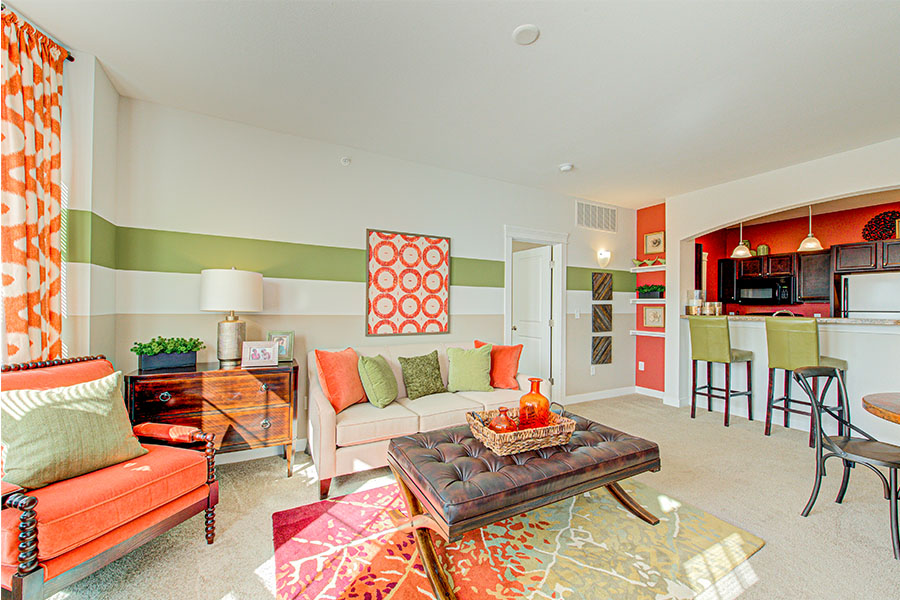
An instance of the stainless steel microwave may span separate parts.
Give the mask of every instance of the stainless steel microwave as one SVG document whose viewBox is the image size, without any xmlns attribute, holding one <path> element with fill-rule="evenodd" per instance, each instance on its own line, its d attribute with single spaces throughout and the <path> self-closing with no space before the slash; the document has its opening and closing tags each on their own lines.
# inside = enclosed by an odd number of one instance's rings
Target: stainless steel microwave
<svg viewBox="0 0 900 600">
<path fill-rule="evenodd" d="M 769 305 L 796 304 L 795 280 L 793 276 L 778 276 L 776 277 L 742 277 L 737 279 L 735 294 L 738 303 L 748 305 Z"/>
</svg>

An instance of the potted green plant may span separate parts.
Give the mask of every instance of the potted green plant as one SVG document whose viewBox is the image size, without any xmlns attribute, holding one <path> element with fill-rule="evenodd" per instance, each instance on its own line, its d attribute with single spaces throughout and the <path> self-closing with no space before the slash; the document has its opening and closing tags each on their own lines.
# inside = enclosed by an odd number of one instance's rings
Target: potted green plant
<svg viewBox="0 0 900 600">
<path fill-rule="evenodd" d="M 181 337 L 167 338 L 159 336 L 145 343 L 135 342 L 130 350 L 139 356 L 139 370 L 153 370 L 165 368 L 192 367 L 196 366 L 196 351 L 205 348 L 204 342 L 197 338 L 186 339 Z"/>
<path fill-rule="evenodd" d="M 664 285 L 654 284 L 656 285 L 644 285 L 636 287 L 638 294 L 638 298 L 643 299 L 659 299 L 664 297 L 665 287 Z"/>
</svg>

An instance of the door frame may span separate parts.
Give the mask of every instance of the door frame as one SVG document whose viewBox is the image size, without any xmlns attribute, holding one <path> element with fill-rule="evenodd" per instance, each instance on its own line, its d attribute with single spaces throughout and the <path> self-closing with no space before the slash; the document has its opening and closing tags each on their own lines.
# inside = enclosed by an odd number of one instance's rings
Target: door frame
<svg viewBox="0 0 900 600">
<path fill-rule="evenodd" d="M 554 381 L 551 390 L 551 400 L 561 403 L 565 401 L 566 383 L 565 379 L 566 367 L 566 295 L 567 247 L 569 234 L 557 232 L 504 225 L 504 344 L 510 345 L 512 335 L 512 285 L 513 281 L 512 266 L 512 241 L 516 241 L 543 244 L 553 246 L 554 267 L 552 277 L 553 288 L 551 298 L 552 307 L 551 315 L 554 325 L 551 331 L 551 376 Z"/>
</svg>

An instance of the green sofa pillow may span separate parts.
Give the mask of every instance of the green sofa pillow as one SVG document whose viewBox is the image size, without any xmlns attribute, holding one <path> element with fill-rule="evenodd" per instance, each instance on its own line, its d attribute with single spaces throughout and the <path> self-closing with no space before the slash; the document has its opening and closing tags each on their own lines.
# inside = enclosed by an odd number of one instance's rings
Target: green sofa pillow
<svg viewBox="0 0 900 600">
<path fill-rule="evenodd" d="M 384 408 L 396 399 L 398 394 L 398 386 L 392 370 L 387 361 L 381 354 L 373 357 L 359 356 L 358 363 L 358 370 L 362 384 L 369 402 L 380 408 Z"/>
<path fill-rule="evenodd" d="M 448 348 L 447 352 L 449 361 L 449 377 L 448 388 L 449 392 L 466 391 L 493 391 L 490 382 L 491 360 L 491 345 L 486 345 L 476 349 Z"/>
<path fill-rule="evenodd" d="M 424 396 L 447 391 L 442 381 L 437 350 L 426 355 L 413 357 L 399 357 L 404 381 L 407 391 L 408 398 L 412 400 Z"/>
<path fill-rule="evenodd" d="M 121 371 L 102 378 L 70 386 L 40 390 L 25 389 L 0 392 L 0 411 L 2 415 L 2 443 L 6 450 L 4 481 L 30 489 L 43 487 L 54 482 L 78 476 L 135 458 L 148 452 L 133 434 L 120 388 Z"/>
</svg>

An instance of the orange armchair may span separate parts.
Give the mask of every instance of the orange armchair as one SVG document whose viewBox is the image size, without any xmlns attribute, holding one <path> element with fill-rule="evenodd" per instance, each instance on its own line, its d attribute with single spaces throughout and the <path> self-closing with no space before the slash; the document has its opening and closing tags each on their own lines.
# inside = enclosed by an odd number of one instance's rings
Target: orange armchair
<svg viewBox="0 0 900 600">
<path fill-rule="evenodd" d="M 215 506 L 218 500 L 218 483 L 215 476 L 213 435 L 192 427 L 150 423 L 134 425 L 134 432 L 148 452 L 137 458 L 34 490 L 25 490 L 4 482 L 2 486 L 2 534 L 0 544 L 2 597 L 17 600 L 42 600 L 99 569 L 200 512 L 205 512 L 205 535 L 208 544 L 212 544 L 215 536 Z M 43 389 L 72 385 L 106 376 L 114 372 L 112 365 L 102 355 L 9 366 L 3 366 L 2 389 Z"/>
</svg>

